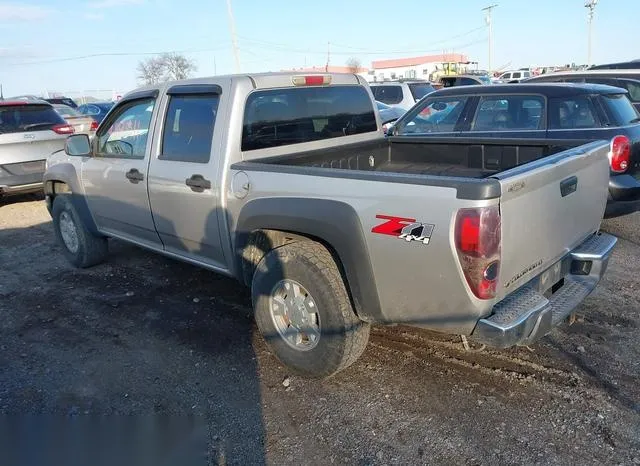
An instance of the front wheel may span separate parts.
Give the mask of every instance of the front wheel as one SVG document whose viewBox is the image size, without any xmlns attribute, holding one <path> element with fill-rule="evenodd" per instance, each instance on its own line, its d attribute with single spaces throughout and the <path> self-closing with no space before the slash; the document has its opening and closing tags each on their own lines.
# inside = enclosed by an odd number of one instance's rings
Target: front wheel
<svg viewBox="0 0 640 466">
<path fill-rule="evenodd" d="M 370 325 L 360 320 L 355 314 L 339 269 L 329 251 L 321 244 L 309 241 L 302 241 L 285 245 L 268 252 L 257 266 L 252 283 L 252 293 L 256 322 L 261 332 L 276 355 L 284 364 L 298 374 L 310 377 L 326 377 L 346 368 L 358 359 L 366 347 L 369 335 Z"/>
<path fill-rule="evenodd" d="M 107 238 L 95 235 L 86 227 L 73 203 L 69 194 L 59 194 L 54 199 L 51 213 L 55 234 L 65 256 L 74 267 L 86 268 L 103 262 L 108 254 L 108 247 Z"/>
</svg>

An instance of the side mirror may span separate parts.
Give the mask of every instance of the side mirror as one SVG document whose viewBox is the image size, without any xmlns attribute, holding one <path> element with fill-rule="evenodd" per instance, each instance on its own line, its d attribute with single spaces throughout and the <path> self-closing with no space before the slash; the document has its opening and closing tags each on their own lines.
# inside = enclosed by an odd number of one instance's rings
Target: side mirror
<svg viewBox="0 0 640 466">
<path fill-rule="evenodd" d="M 70 156 L 87 156 L 91 155 L 91 146 L 88 135 L 84 134 L 79 134 L 70 136 L 66 139 L 65 146 L 65 153 Z"/>
<path fill-rule="evenodd" d="M 390 135 L 393 130 L 395 123 L 397 120 L 397 118 L 394 118 L 383 122 L 382 126 L 384 134 L 386 135 Z"/>
</svg>

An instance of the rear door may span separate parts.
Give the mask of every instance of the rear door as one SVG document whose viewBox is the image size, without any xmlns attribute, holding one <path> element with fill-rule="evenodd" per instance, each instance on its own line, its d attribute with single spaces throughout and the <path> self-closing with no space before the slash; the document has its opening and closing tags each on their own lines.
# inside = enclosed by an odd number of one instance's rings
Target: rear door
<svg viewBox="0 0 640 466">
<path fill-rule="evenodd" d="M 162 106 L 162 126 L 156 130 L 158 145 L 151 163 L 149 174 L 149 199 L 156 227 L 166 251 L 221 269 L 226 269 L 221 243 L 219 221 L 225 221 L 222 211 L 220 185 L 221 140 L 226 129 L 218 117 L 219 105 L 223 90 L 222 86 L 215 84 L 175 85 L 168 90 Z"/>
<path fill-rule="evenodd" d="M 502 190 L 500 204 L 502 227 L 502 256 L 499 286 L 497 292 L 500 299 L 554 264 L 589 235 L 598 229 L 604 213 L 608 191 L 609 169 L 608 155 L 609 145 L 604 142 L 594 142 L 506 171 L 495 176 L 500 182 Z"/>
</svg>

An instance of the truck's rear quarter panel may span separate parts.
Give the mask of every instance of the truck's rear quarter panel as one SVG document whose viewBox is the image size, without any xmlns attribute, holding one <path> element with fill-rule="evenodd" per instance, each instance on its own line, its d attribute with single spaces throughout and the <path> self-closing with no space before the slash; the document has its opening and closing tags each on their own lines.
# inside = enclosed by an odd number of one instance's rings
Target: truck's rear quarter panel
<svg viewBox="0 0 640 466">
<path fill-rule="evenodd" d="M 346 236 L 360 234 L 364 237 L 366 252 L 355 267 L 372 267 L 374 283 L 369 289 L 378 294 L 381 315 L 370 315 L 371 309 L 358 309 L 360 316 L 368 320 L 426 326 L 451 332 L 470 333 L 478 319 L 489 312 L 491 303 L 474 298 L 467 287 L 458 264 L 452 238 L 456 211 L 460 208 L 497 204 L 498 199 L 476 201 L 456 198 L 457 190 L 452 188 L 363 180 L 349 180 L 333 177 L 273 173 L 257 171 L 247 171 L 251 187 L 250 194 L 242 203 L 230 202 L 232 214 L 232 231 L 242 231 L 243 227 L 237 223 L 243 206 L 260 199 L 286 198 L 291 199 L 314 199 L 342 203 L 350 207 L 361 231 L 341 231 L 332 247 L 342 257 L 348 245 Z M 400 233 L 388 234 L 371 232 L 389 230 L 391 217 L 424 223 L 429 234 L 428 244 L 423 240 L 407 241 L 398 237 Z M 317 221 L 333 225 L 335 221 L 330 210 L 318 216 L 318 212 L 309 212 L 310 220 L 300 217 L 299 222 Z M 319 231 L 315 225 L 313 231 Z"/>
</svg>

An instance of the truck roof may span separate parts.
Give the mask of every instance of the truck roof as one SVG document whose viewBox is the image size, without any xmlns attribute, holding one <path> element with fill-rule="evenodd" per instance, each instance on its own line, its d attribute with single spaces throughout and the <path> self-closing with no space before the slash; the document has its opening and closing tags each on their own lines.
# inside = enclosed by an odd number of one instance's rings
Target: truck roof
<svg viewBox="0 0 640 466">
<path fill-rule="evenodd" d="M 579 95 L 600 94 L 621 94 L 626 93 L 626 90 L 610 86 L 597 84 L 571 83 L 521 83 L 489 85 L 449 87 L 437 91 L 439 96 L 445 95 L 506 94 L 516 94 L 524 92 L 542 94 L 548 97 L 559 97 Z"/>
<path fill-rule="evenodd" d="M 298 76 L 327 76 L 331 79 L 329 85 L 363 85 L 367 83 L 363 78 L 355 74 L 341 73 L 334 73 L 312 72 L 298 71 L 300 72 L 275 72 L 236 74 L 222 75 L 173 81 L 140 87 L 127 94 L 136 93 L 143 91 L 162 90 L 175 85 L 204 84 L 218 84 L 222 82 L 227 81 L 246 79 L 251 81 L 255 89 L 294 87 L 292 78 Z"/>
</svg>

